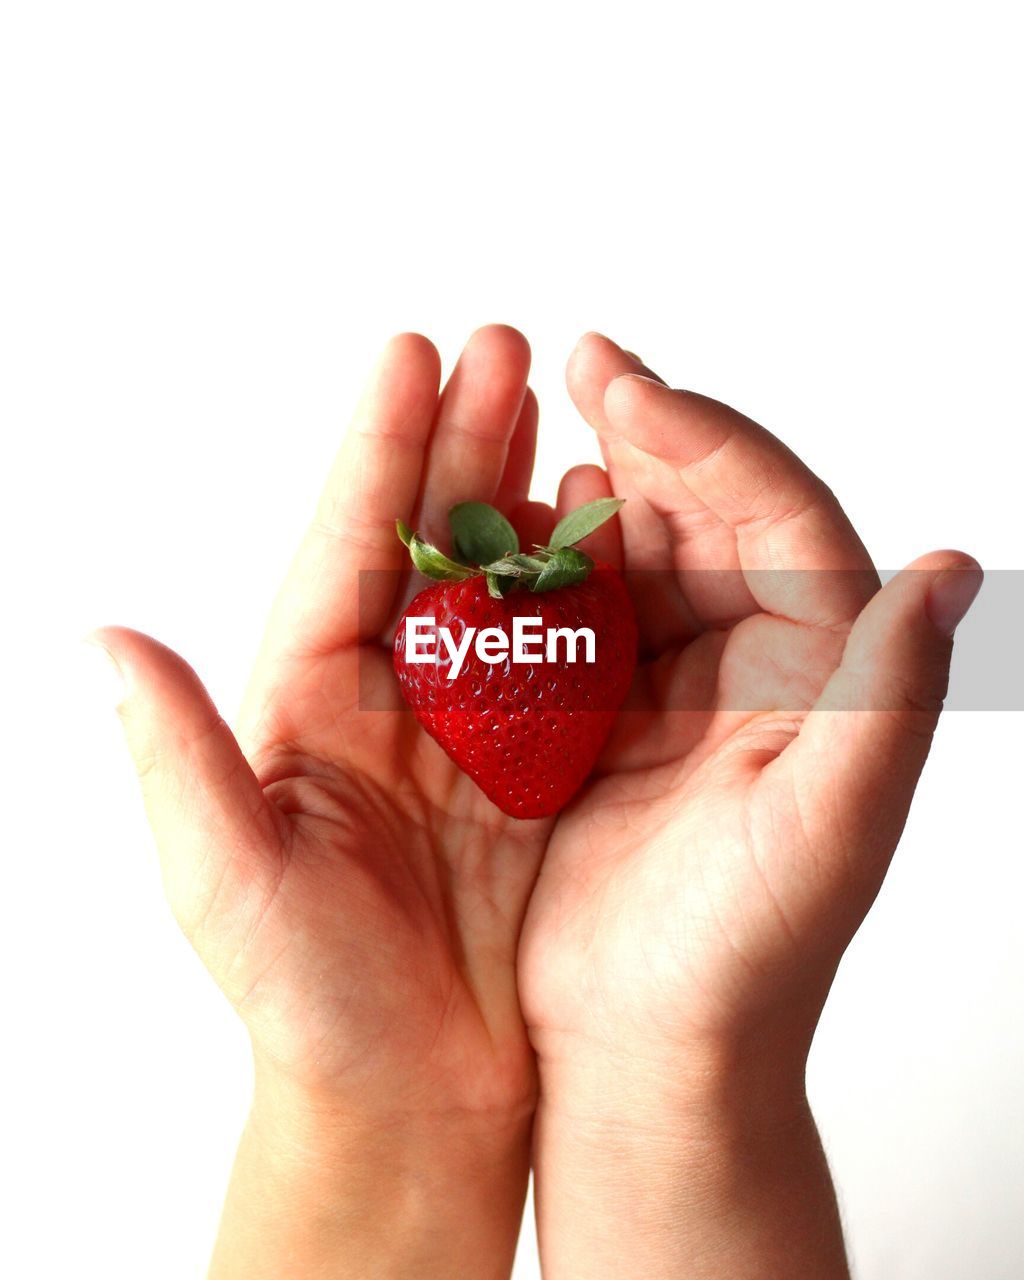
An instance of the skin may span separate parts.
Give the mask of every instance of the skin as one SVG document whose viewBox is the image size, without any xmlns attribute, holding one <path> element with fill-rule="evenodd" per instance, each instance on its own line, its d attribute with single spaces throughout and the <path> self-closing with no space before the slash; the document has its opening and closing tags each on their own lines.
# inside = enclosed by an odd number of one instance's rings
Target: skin
<svg viewBox="0 0 1024 1280">
<path fill-rule="evenodd" d="M 438 352 L 419 334 L 394 337 L 371 378 L 271 619 L 234 736 L 185 662 L 153 639 L 120 627 L 95 632 L 126 681 L 120 710 L 160 853 L 167 895 L 179 922 L 250 1031 L 257 1092 L 226 1203 L 211 1276 L 332 1275 L 505 1276 L 510 1270 L 532 1157 L 545 1276 L 846 1274 L 834 1197 L 802 1091 L 803 1060 L 837 962 L 877 891 L 901 830 L 942 698 L 953 619 L 977 589 L 981 571 L 961 552 L 932 552 L 880 592 L 868 556 L 830 492 L 773 437 L 724 405 L 668 388 L 609 338 L 585 334 L 567 364 L 568 391 L 600 441 L 606 467 L 576 467 L 563 478 L 555 508 L 527 501 L 537 423 L 525 337 L 494 324 L 474 333 L 442 391 Z M 395 621 L 416 587 L 392 527 L 396 515 L 445 546 L 445 512 L 458 500 L 490 500 L 513 519 L 525 544 L 541 540 L 564 511 L 612 491 L 628 500 L 621 516 L 587 541 L 590 553 L 634 571 L 643 658 L 633 694 L 590 786 L 555 820 L 506 819 L 396 704 L 389 648 Z"/>
</svg>

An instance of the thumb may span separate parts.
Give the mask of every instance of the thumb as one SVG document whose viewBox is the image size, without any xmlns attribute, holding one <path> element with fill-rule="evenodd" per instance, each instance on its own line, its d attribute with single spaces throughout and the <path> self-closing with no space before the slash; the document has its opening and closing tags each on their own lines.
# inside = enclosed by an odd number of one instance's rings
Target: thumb
<svg viewBox="0 0 1024 1280">
<path fill-rule="evenodd" d="M 805 720 L 795 741 L 770 767 L 790 770 L 796 793 L 807 798 L 804 810 L 814 832 L 839 836 L 876 890 L 903 828 L 916 784 L 926 759 L 947 688 L 953 632 L 979 592 L 983 574 L 976 560 L 958 551 L 938 551 L 921 557 L 888 582 L 865 606 L 850 632 L 840 665 Z"/>
<path fill-rule="evenodd" d="M 195 672 L 179 655 L 149 636 L 126 628 L 106 627 L 89 634 L 87 640 L 105 650 L 123 679 L 123 695 L 117 707 L 140 782 L 146 811 L 158 845 L 165 891 L 183 930 L 191 937 L 221 903 L 228 903 L 233 895 L 272 885 L 282 840 L 280 813 L 268 800 L 227 724 L 220 716 Z"/>
</svg>

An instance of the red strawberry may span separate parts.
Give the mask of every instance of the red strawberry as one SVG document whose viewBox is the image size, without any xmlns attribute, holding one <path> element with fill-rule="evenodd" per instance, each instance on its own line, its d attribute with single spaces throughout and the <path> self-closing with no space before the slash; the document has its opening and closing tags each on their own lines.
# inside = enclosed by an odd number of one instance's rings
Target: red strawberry
<svg viewBox="0 0 1024 1280">
<path fill-rule="evenodd" d="M 548 546 L 520 555 L 516 535 L 504 517 L 486 504 L 460 503 L 450 514 L 458 562 L 450 559 L 399 524 L 398 529 L 418 569 L 439 580 L 416 596 L 399 621 L 394 644 L 394 663 L 403 695 L 421 724 L 503 812 L 521 819 L 556 814 L 571 798 L 589 775 L 630 685 L 635 667 L 637 635 L 632 605 L 621 576 L 607 564 L 596 563 L 572 546 L 618 510 L 620 499 L 598 499 L 561 520 Z M 545 643 L 551 628 L 591 629 L 594 661 L 585 661 L 584 636 L 577 641 L 577 661 L 570 662 L 564 636 L 550 654 Z M 512 661 L 516 618 L 540 620 L 525 626 L 535 658 Z M 406 619 L 433 619 L 417 625 L 419 662 L 410 661 Z M 507 654 L 500 638 L 490 632 L 490 663 L 476 646 L 484 628 L 498 628 L 509 641 Z"/>
</svg>

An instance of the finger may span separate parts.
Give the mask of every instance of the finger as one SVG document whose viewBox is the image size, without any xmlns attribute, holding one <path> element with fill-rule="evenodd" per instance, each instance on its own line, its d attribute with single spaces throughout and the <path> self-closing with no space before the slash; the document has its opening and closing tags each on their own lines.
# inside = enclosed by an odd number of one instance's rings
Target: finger
<svg viewBox="0 0 1024 1280">
<path fill-rule="evenodd" d="M 146 811 L 157 842 L 165 888 L 173 909 L 187 934 L 220 908 L 234 912 L 242 900 L 255 900 L 272 891 L 280 866 L 285 828 L 281 814 L 267 798 L 233 736 L 192 669 L 181 657 L 150 637 L 126 628 L 106 627 L 88 637 L 107 652 L 123 678 L 124 693 L 118 708 L 130 753 L 139 777 Z"/>
<path fill-rule="evenodd" d="M 832 493 L 794 454 L 766 430 L 726 405 L 696 394 L 673 390 L 643 377 L 628 374 L 612 380 L 605 392 L 605 413 L 611 427 L 635 447 L 675 468 L 689 494 L 732 530 L 746 583 L 760 608 L 798 622 L 822 626 L 847 626 L 878 586 L 869 556 Z M 685 517 L 694 515 L 688 504 Z"/>
<path fill-rule="evenodd" d="M 419 488 L 424 451 L 436 408 L 440 376 L 440 355 L 425 336 L 404 332 L 389 341 L 363 392 L 320 499 L 316 513 L 271 612 L 260 665 L 285 659 L 323 656 L 377 632 L 388 615 L 398 587 L 405 551 L 395 534 L 395 518 L 407 519 Z"/>
<path fill-rule="evenodd" d="M 583 336 L 570 356 L 566 370 L 566 384 L 575 406 L 597 435 L 613 492 L 627 501 L 619 514 L 621 540 L 644 652 L 659 652 L 668 646 L 687 641 L 701 630 L 701 622 L 682 592 L 675 573 L 673 538 L 661 511 L 652 504 L 667 469 L 662 462 L 643 453 L 613 431 L 604 409 L 605 391 L 611 381 L 625 373 L 637 373 L 646 367 L 606 336 L 592 332 Z M 692 500 L 694 509 L 705 515 L 704 505 Z"/>
<path fill-rule="evenodd" d="M 428 539 L 449 546 L 447 514 L 452 505 L 462 501 L 493 502 L 504 471 L 511 438 L 523 408 L 530 365 L 530 348 L 524 336 L 510 326 L 495 324 L 481 327 L 470 337 L 443 391 L 434 426 L 414 524 Z"/>
<path fill-rule="evenodd" d="M 627 501 L 620 515 L 620 532 L 628 562 L 634 569 L 671 567 L 670 544 L 662 519 L 646 502 L 642 457 L 627 443 L 615 438 L 605 411 L 604 400 L 606 388 L 612 380 L 626 373 L 638 373 L 642 367 L 632 355 L 602 334 L 590 331 L 580 339 L 570 356 L 566 370 L 567 389 L 577 409 L 597 434 L 614 492 Z"/>
<path fill-rule="evenodd" d="M 613 496 L 607 473 L 600 467 L 588 464 L 571 468 L 563 477 L 558 490 L 556 518 L 560 519 L 581 505 L 596 499 Z M 622 546 L 619 519 L 617 514 L 583 540 L 579 547 L 594 559 L 603 561 L 618 569 L 622 567 Z"/>
<path fill-rule="evenodd" d="M 873 896 L 904 824 L 916 783 L 923 767 L 946 692 L 954 628 L 969 607 L 982 582 L 982 571 L 975 561 L 962 553 L 946 551 L 927 554 L 892 579 L 867 605 L 849 633 L 841 664 L 804 722 L 795 740 L 764 771 L 763 777 L 782 776 L 800 799 L 800 808 L 812 845 L 825 849 L 839 837 L 850 858 L 861 864 Z"/>
<path fill-rule="evenodd" d="M 509 445 L 503 474 L 499 483 L 494 500 L 494 506 L 507 515 L 528 499 L 535 459 L 539 412 L 537 398 L 528 386 Z"/>
</svg>

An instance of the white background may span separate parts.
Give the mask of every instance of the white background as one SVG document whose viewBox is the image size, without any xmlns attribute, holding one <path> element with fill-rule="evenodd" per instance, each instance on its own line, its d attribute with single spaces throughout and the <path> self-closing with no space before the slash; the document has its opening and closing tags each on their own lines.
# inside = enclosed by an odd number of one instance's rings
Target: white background
<svg viewBox="0 0 1024 1280">
<path fill-rule="evenodd" d="M 149 629 L 191 659 L 230 718 L 267 610 L 366 371 L 389 334 L 417 328 L 436 340 L 449 367 L 472 328 L 495 319 L 520 326 L 533 342 L 543 433 L 536 496 L 549 496 L 563 466 L 596 454 L 563 389 L 564 359 L 584 329 L 605 329 L 672 382 L 726 399 L 772 427 L 834 486 L 884 569 L 938 546 L 962 546 L 990 569 L 1024 568 L 1020 507 L 1020 53 L 1006 4 L 524 4 L 9 3 L 0 19 L 0 264 L 4 624 L 3 1148 L 11 1176 L 0 1271 L 23 1279 L 86 1275 L 174 1280 L 202 1275 L 248 1094 L 245 1034 L 163 908 L 154 853 L 108 697 L 88 682 L 77 637 L 107 621 Z M 861 1280 L 1013 1280 L 1024 1274 L 1021 981 L 1020 713 L 952 711 L 945 717 L 893 872 L 843 967 L 813 1052 L 811 1085 Z M 538 1275 L 529 1226 L 515 1274 Z"/>
</svg>

